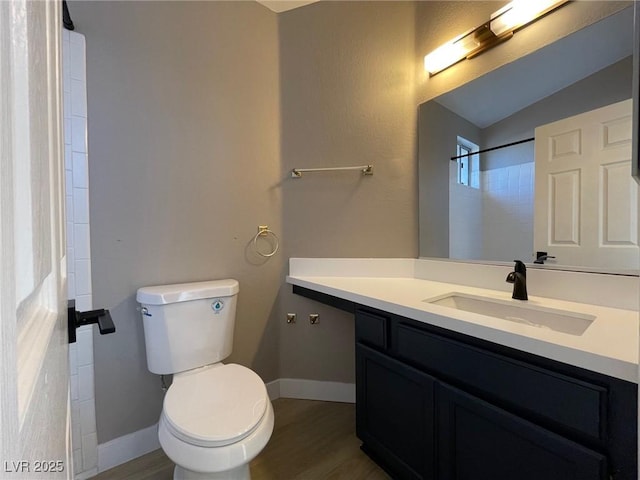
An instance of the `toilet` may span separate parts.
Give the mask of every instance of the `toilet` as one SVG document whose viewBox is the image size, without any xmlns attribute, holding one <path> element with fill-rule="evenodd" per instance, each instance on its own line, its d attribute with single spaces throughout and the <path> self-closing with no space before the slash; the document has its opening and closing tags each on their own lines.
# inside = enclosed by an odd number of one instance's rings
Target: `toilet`
<svg viewBox="0 0 640 480">
<path fill-rule="evenodd" d="M 137 290 L 137 296 L 143 321 L 148 369 L 153 373 L 162 375 L 173 374 L 173 382 L 166 393 L 158 426 L 159 442 L 164 452 L 175 463 L 174 480 L 205 479 L 250 480 L 249 462 L 259 454 L 269 441 L 274 425 L 274 412 L 263 381 L 254 371 L 240 365 L 221 363 L 232 351 L 237 296 L 240 288 L 236 280 L 227 279 L 202 282 L 144 287 Z"/>
</svg>

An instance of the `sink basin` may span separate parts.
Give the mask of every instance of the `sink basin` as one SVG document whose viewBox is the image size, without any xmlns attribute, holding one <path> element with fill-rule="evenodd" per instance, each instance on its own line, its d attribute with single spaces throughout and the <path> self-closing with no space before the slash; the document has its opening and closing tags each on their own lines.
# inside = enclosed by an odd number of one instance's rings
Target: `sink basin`
<svg viewBox="0 0 640 480">
<path fill-rule="evenodd" d="M 543 307 L 529 305 L 525 303 L 519 304 L 513 302 L 454 292 L 423 300 L 424 302 L 446 307 L 524 324 L 543 329 L 548 329 L 577 336 L 582 335 L 595 319 L 596 316 Z"/>
</svg>

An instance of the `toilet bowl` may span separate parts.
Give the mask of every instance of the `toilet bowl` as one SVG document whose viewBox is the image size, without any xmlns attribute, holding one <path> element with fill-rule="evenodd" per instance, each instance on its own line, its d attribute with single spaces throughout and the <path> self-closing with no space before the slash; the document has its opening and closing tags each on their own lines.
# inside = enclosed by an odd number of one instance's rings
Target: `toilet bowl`
<svg viewBox="0 0 640 480">
<path fill-rule="evenodd" d="M 166 395 L 159 424 L 159 439 L 164 452 L 177 466 L 173 479 L 217 479 L 240 480 L 250 478 L 248 464 L 265 447 L 272 433 L 274 422 L 273 409 L 262 380 L 252 371 L 239 365 L 220 363 L 176 376 Z"/>
<path fill-rule="evenodd" d="M 159 441 L 164 452 L 175 463 L 174 480 L 206 480 L 250 480 L 249 462 L 259 454 L 269 441 L 274 425 L 274 412 L 263 381 L 255 372 L 241 365 L 221 363 L 231 352 L 238 286 L 235 280 L 214 281 L 140 288 L 137 295 L 143 317 L 148 367 L 153 373 L 174 375 L 172 384 L 166 392 L 158 426 Z"/>
</svg>

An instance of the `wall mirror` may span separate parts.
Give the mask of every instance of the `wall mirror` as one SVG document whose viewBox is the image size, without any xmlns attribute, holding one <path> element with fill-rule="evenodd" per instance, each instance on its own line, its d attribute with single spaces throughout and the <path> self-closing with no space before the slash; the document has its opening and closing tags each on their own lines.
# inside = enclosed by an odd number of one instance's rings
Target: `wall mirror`
<svg viewBox="0 0 640 480">
<path fill-rule="evenodd" d="M 420 256 L 483 262 L 510 262 L 517 259 L 533 263 L 537 251 L 546 251 L 551 258 L 544 262 L 544 267 L 604 272 L 638 274 L 637 185 L 631 177 L 632 126 L 633 30 L 634 6 L 630 6 L 534 52 L 425 103 L 419 106 L 419 204 Z M 451 157 L 529 139 L 533 140 L 452 161 Z M 591 171 L 582 169 L 590 161 Z"/>
</svg>

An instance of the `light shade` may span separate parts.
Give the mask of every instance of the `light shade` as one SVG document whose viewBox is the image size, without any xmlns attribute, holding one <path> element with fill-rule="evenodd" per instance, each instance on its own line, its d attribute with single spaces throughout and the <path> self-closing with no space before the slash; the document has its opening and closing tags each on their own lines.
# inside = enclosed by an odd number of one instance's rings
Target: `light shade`
<svg viewBox="0 0 640 480">
<path fill-rule="evenodd" d="M 569 0 L 514 0 L 502 8 L 491 15 L 490 28 L 496 36 L 501 36 L 510 33 L 519 28 L 533 21 L 539 17 L 567 2 Z"/>
<path fill-rule="evenodd" d="M 442 45 L 424 57 L 425 68 L 430 74 L 434 74 L 454 64 L 463 59 L 479 46 L 472 35 L 473 31 L 465 33 Z"/>
</svg>

